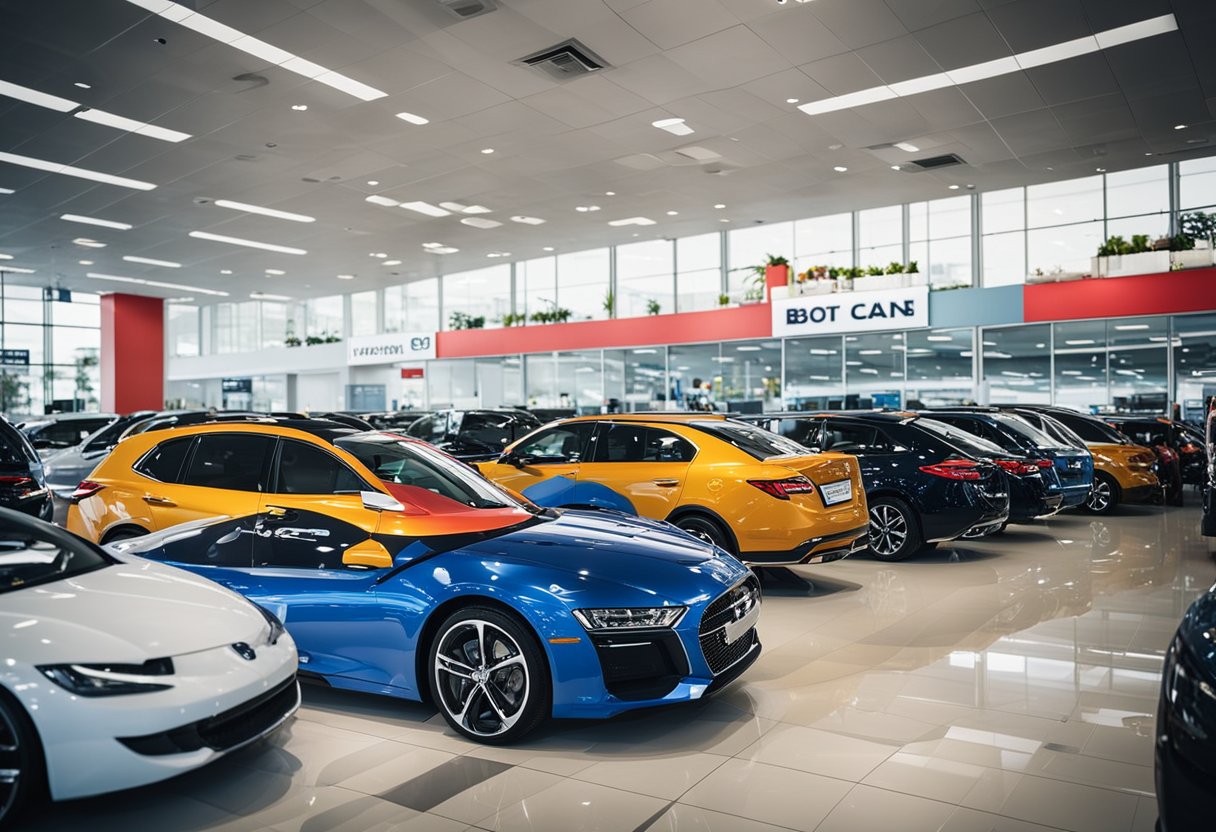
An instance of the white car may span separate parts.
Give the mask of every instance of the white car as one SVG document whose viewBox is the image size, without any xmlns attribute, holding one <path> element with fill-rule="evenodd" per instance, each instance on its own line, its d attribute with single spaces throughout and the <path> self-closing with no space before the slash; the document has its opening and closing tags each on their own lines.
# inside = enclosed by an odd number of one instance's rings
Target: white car
<svg viewBox="0 0 1216 832">
<path fill-rule="evenodd" d="M 194 769 L 276 730 L 294 714 L 300 702 L 295 644 L 274 616 L 219 585 L 176 568 L 110 553 L 54 526 L 12 511 L 0 508 L 0 826 L 46 783 L 53 800 L 77 798 L 151 783 Z"/>
</svg>

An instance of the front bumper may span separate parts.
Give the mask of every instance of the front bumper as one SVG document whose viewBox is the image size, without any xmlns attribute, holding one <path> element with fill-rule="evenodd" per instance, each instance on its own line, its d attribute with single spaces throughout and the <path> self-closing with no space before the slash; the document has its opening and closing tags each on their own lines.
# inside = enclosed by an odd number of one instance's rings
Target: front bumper
<svg viewBox="0 0 1216 832">
<path fill-rule="evenodd" d="M 864 550 L 868 545 L 868 524 L 844 531 L 812 538 L 789 550 L 745 552 L 740 553 L 739 558 L 754 567 L 785 565 L 805 565 L 825 563 L 845 558 L 849 555 Z"/>
</svg>

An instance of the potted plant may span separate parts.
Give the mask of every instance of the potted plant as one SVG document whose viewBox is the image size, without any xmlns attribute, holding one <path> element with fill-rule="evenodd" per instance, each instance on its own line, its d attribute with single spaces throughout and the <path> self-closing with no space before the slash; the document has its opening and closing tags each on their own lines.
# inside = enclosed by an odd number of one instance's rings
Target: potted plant
<svg viewBox="0 0 1216 832">
<path fill-rule="evenodd" d="M 508 313 L 503 315 L 500 321 L 503 327 L 511 327 L 517 325 L 525 325 L 527 321 L 527 315 L 524 313 Z"/>
<path fill-rule="evenodd" d="M 1183 269 L 1211 267 L 1216 264 L 1216 213 L 1193 212 L 1180 216 L 1180 233 L 1170 239 L 1170 252 L 1171 268 L 1175 270 Z"/>
<path fill-rule="evenodd" d="M 608 318 L 614 318 L 616 312 L 615 295 L 612 291 L 608 291 L 605 295 L 602 304 L 605 313 Z"/>
<path fill-rule="evenodd" d="M 835 289 L 834 283 L 829 277 L 829 270 L 828 266 L 811 266 L 804 272 L 797 274 L 790 294 L 803 295 L 810 295 L 830 293 Z M 770 299 L 778 298 L 778 291 L 774 288 L 770 293 Z"/>
<path fill-rule="evenodd" d="M 657 300 L 652 298 L 647 301 L 647 315 L 659 315 L 661 311 L 661 305 Z"/>
<path fill-rule="evenodd" d="M 485 327 L 485 316 L 472 316 L 466 313 L 457 311 L 450 314 L 449 321 L 449 330 L 481 329 Z"/>
<path fill-rule="evenodd" d="M 720 294 L 718 297 L 718 307 L 725 307 L 729 306 L 731 302 L 731 297 L 727 294 Z"/>
<path fill-rule="evenodd" d="M 1130 241 L 1126 240 L 1121 236 L 1116 235 L 1109 238 L 1100 246 L 1091 266 L 1092 274 L 1101 277 L 1112 277 L 1170 271 L 1170 255 L 1168 251 L 1156 251 L 1150 243 L 1148 235 L 1133 235 Z"/>
</svg>

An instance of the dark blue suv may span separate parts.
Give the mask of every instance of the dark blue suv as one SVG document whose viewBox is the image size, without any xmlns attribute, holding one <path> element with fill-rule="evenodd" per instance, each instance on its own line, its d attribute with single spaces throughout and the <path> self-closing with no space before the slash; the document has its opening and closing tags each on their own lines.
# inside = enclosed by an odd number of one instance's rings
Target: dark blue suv
<svg viewBox="0 0 1216 832">
<path fill-rule="evenodd" d="M 1089 451 L 1082 447 L 1071 447 L 1049 436 L 1020 417 L 994 409 L 968 408 L 964 409 L 937 409 L 926 412 L 931 418 L 956 426 L 991 442 L 1010 452 L 1024 455 L 1041 462 L 1042 472 L 1049 496 L 1059 498 L 1056 511 L 1080 506 L 1085 502 L 1093 483 L 1093 460 Z M 1055 512 L 1046 510 L 1020 518 L 1024 520 Z"/>
<path fill-rule="evenodd" d="M 760 425 L 809 447 L 855 455 L 859 462 L 870 515 L 870 552 L 875 558 L 888 561 L 902 560 L 939 543 L 965 536 L 980 536 L 1000 530 L 1008 519 L 1010 507 L 1008 478 L 994 457 L 1007 457 L 999 448 L 971 446 L 964 436 L 958 443 L 946 437 L 955 430 L 909 413 L 859 412 L 836 413 L 788 413 L 740 418 Z"/>
</svg>

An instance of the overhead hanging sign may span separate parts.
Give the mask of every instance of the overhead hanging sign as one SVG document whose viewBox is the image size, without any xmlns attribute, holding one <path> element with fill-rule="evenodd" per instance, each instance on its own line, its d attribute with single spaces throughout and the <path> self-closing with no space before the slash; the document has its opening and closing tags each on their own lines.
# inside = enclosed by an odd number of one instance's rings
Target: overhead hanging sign
<svg viewBox="0 0 1216 832">
<path fill-rule="evenodd" d="M 929 326 L 929 289 L 926 285 L 906 288 L 871 291 L 859 291 L 795 297 L 772 302 L 772 335 L 777 336 L 795 336 L 920 328 Z"/>
<path fill-rule="evenodd" d="M 0 364 L 8 366 L 28 366 L 30 363 L 30 351 L 27 349 L 4 349 L 0 351 Z"/>
<path fill-rule="evenodd" d="M 433 331 L 421 333 L 389 333 L 366 336 L 354 336 L 348 340 L 348 365 L 387 364 L 432 359 L 436 357 L 435 346 L 437 337 Z"/>
</svg>

